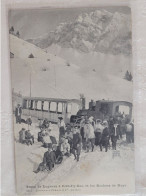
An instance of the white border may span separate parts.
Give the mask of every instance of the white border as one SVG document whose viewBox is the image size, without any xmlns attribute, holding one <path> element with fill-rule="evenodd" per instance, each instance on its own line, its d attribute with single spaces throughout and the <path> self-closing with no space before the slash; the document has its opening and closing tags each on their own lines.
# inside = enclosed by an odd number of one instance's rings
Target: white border
<svg viewBox="0 0 146 196">
<path fill-rule="evenodd" d="M 57 7 L 59 8 L 64 7 L 97 6 L 101 6 L 126 5 L 132 8 L 133 49 L 133 56 L 134 78 L 134 93 L 135 121 L 135 149 L 136 181 L 136 195 L 146 195 L 146 108 L 146 43 L 146 4 L 146 0 L 107 0 L 42 0 L 2 0 L 2 26 L 1 30 L 2 44 L 2 50 L 1 73 L 2 75 L 1 80 L 2 84 L 1 91 L 2 92 L 1 99 L 1 130 L 2 157 L 2 196 L 15 196 L 15 184 L 14 161 L 14 150 L 12 124 L 12 115 L 11 92 L 11 86 L 9 54 L 8 24 L 8 9 L 21 8 L 26 8 Z"/>
</svg>

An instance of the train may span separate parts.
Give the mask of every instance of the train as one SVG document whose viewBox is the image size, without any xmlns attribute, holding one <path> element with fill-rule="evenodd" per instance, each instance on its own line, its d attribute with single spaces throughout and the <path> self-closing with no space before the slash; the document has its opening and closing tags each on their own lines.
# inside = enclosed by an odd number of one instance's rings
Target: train
<svg viewBox="0 0 146 196">
<path fill-rule="evenodd" d="M 130 121 L 132 118 L 132 107 L 133 107 L 132 103 L 125 101 L 100 100 L 96 101 L 90 100 L 88 109 L 85 109 L 85 100 L 79 99 L 65 99 L 53 98 L 31 97 L 23 97 L 22 105 L 23 111 L 23 115 L 25 115 L 29 116 L 29 115 L 38 119 L 47 119 L 51 122 L 53 123 L 57 123 L 58 122 L 58 118 L 62 117 L 63 118 L 65 123 L 69 123 L 71 124 L 76 122 L 79 123 L 82 115 L 83 116 L 89 117 L 93 115 L 94 119 L 98 119 L 102 120 L 107 119 L 107 120 L 111 117 L 117 117 L 122 115 L 127 117 Z"/>
<path fill-rule="evenodd" d="M 70 123 L 70 118 L 72 115 L 76 115 L 78 111 L 82 108 L 81 104 L 81 100 L 75 99 L 67 99 L 51 98 L 33 97 L 23 97 L 22 105 L 23 111 L 23 115 L 34 117 L 40 120 L 47 119 L 51 122 L 53 123 L 57 123 L 58 122 L 58 118 L 62 117 L 64 119 L 65 123 Z"/>
<path fill-rule="evenodd" d="M 131 102 L 124 101 L 120 101 L 106 100 L 102 99 L 104 100 L 99 100 L 95 102 L 92 99 L 89 103 L 89 108 L 87 109 L 82 109 L 78 111 L 76 115 L 72 115 L 71 118 L 70 122 L 73 123 L 77 122 L 76 123 L 78 124 L 80 122 L 81 118 L 81 116 L 88 118 L 93 115 L 94 119 L 100 119 L 101 121 L 106 120 L 108 121 L 111 117 L 113 118 L 117 118 L 122 116 L 123 118 L 124 116 L 125 120 L 131 121 L 132 117 L 132 110 L 133 106 Z"/>
</svg>

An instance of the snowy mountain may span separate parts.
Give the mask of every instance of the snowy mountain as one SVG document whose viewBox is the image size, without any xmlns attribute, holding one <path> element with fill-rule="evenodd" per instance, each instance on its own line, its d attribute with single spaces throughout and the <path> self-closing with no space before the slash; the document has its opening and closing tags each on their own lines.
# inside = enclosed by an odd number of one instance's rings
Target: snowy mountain
<svg viewBox="0 0 146 196">
<path fill-rule="evenodd" d="M 102 67 L 101 65 L 99 71 L 94 71 L 88 67 L 85 68 L 69 62 L 69 67 L 68 65 L 68 61 L 55 55 L 45 52 L 41 49 L 32 44 L 25 41 L 10 34 L 10 51 L 14 54 L 14 58 L 11 58 L 12 82 L 12 86 L 16 92 L 21 91 L 22 95 L 29 96 L 30 88 L 30 73 L 31 75 L 31 82 L 32 96 L 54 98 L 67 98 L 71 99 L 75 98 L 79 98 L 80 94 L 84 94 L 86 98 L 87 103 L 92 99 L 97 100 L 102 99 L 123 100 L 128 101 L 132 101 L 132 83 L 125 80 L 116 75 L 108 72 L 108 66 Z M 30 53 L 34 55 L 34 58 L 28 58 Z M 105 59 L 105 57 L 102 58 Z"/>
<path fill-rule="evenodd" d="M 129 55 L 131 54 L 131 23 L 130 16 L 122 13 L 114 12 L 116 13 L 111 13 L 105 10 L 98 10 L 88 13 L 84 13 L 80 15 L 72 22 L 62 23 L 56 27 L 55 31 L 50 32 L 36 39 L 29 39 L 28 41 L 36 45 L 41 48 L 47 48 L 53 44 L 57 44 L 64 48 L 72 48 L 77 50 L 83 52 L 87 53 L 93 51 L 104 53 L 108 53 L 116 55 L 120 54 Z"/>
</svg>

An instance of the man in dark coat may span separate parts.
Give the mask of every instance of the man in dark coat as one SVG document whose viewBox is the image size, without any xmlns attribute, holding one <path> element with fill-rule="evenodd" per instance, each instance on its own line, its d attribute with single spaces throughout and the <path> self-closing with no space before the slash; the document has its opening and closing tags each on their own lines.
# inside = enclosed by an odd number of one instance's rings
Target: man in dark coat
<svg viewBox="0 0 146 196">
<path fill-rule="evenodd" d="M 75 160 L 79 161 L 79 157 L 81 152 L 81 148 L 82 138 L 80 132 L 80 131 L 77 126 L 74 127 L 73 140 L 73 147 L 72 152 L 75 158 Z"/>
<path fill-rule="evenodd" d="M 20 104 L 18 104 L 15 111 L 16 123 L 22 124 L 21 123 L 22 108 L 20 106 Z"/>
<path fill-rule="evenodd" d="M 55 152 L 54 151 L 56 158 L 56 162 L 54 163 L 58 164 L 61 164 L 63 160 L 63 155 L 61 151 L 59 146 L 57 146 L 57 148 Z"/>
<path fill-rule="evenodd" d="M 59 129 L 59 143 L 61 143 L 62 136 L 63 138 L 65 136 L 65 132 L 66 126 L 64 121 L 62 117 L 57 118 L 59 119 L 58 125 Z"/>
<path fill-rule="evenodd" d="M 115 150 L 116 150 L 116 145 L 117 141 L 119 138 L 120 128 L 119 124 L 115 124 L 111 127 L 110 132 L 111 139 L 112 145 L 112 149 Z"/>
<path fill-rule="evenodd" d="M 105 152 L 107 152 L 109 143 L 109 132 L 108 123 L 106 122 L 103 123 L 104 128 L 102 134 L 102 135 L 99 146 L 100 146 L 100 150 L 102 151 L 102 147 L 104 146 L 105 148 Z"/>
<path fill-rule="evenodd" d="M 130 124 L 132 127 L 131 140 L 133 144 L 134 142 L 134 122 L 131 122 Z"/>
<path fill-rule="evenodd" d="M 39 165 L 36 171 L 34 171 L 34 173 L 38 173 L 40 171 L 44 171 L 45 169 L 51 171 L 54 166 L 56 161 L 56 157 L 54 152 L 53 152 L 51 147 L 49 147 L 47 152 L 44 153 L 43 162 L 39 164 Z"/>
</svg>

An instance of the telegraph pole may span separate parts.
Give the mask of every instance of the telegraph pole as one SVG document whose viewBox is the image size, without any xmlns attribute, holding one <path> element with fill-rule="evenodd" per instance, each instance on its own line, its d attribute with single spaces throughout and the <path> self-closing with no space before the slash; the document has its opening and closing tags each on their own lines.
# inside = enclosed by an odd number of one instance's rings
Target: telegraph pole
<svg viewBox="0 0 146 196">
<path fill-rule="evenodd" d="M 30 88 L 30 99 L 31 97 L 31 70 L 30 72 L 29 78 Z M 31 100 L 29 100 L 29 107 L 32 107 L 31 106 Z M 30 115 L 30 108 L 29 109 L 29 117 Z M 29 130 L 29 126 L 28 124 L 28 128 Z"/>
<path fill-rule="evenodd" d="M 55 81 L 55 89 L 56 87 L 56 68 L 54 63 L 54 69 Z"/>
<path fill-rule="evenodd" d="M 31 96 L 31 70 L 30 72 L 30 98 Z"/>
</svg>

